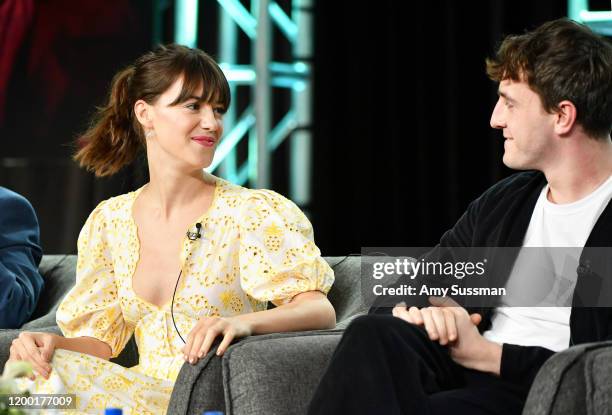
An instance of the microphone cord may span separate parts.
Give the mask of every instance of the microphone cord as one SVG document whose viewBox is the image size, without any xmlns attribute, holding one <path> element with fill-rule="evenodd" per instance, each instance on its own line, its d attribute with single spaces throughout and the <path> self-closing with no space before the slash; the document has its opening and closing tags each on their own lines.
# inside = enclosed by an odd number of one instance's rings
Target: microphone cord
<svg viewBox="0 0 612 415">
<path fill-rule="evenodd" d="M 178 335 L 183 342 L 185 344 L 187 343 L 186 342 L 182 336 L 176 324 L 173 313 L 173 309 L 174 301 L 179 281 L 182 274 L 182 269 L 181 269 L 178 276 L 176 284 L 174 290 L 171 303 L 171 316 L 174 327 Z"/>
<path fill-rule="evenodd" d="M 171 318 L 175 329 L 180 339 L 186 344 L 186 342 L 182 336 L 176 324 L 175 319 L 173 313 L 173 307 L 177 289 L 182 273 L 182 267 L 181 267 L 174 289 L 172 297 L 171 306 Z M 194 241 L 202 237 L 201 232 L 202 224 L 198 222 L 196 225 L 196 232 L 192 232 L 188 230 L 186 236 L 190 241 Z"/>
</svg>

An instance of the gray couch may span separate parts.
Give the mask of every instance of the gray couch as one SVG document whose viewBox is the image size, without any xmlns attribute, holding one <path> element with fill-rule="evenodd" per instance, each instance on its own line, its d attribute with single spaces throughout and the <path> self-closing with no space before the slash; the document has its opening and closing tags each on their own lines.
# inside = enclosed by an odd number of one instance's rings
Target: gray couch
<svg viewBox="0 0 612 415">
<path fill-rule="evenodd" d="M 336 310 L 338 326 L 333 330 L 254 336 L 235 342 L 221 359 L 211 353 L 194 365 L 184 364 L 177 380 L 170 403 L 169 415 L 190 414 L 199 415 L 205 410 L 222 410 L 227 415 L 286 415 L 303 414 L 318 382 L 326 367 L 341 336 L 342 330 L 356 316 L 366 311 L 361 303 L 360 286 L 360 261 L 358 257 L 327 257 L 336 274 L 336 283 L 328 295 Z M 612 415 L 612 341 L 576 346 L 554 356 L 542 368 L 533 385 L 524 410 L 524 415 L 549 414 L 578 415 Z M 31 322 L 27 323 L 21 330 L 49 331 L 59 333 L 54 316 L 60 300 L 74 282 L 76 256 L 60 256 L 50 255 L 43 258 L 40 268 L 46 282 L 45 291 Z M 18 335 L 20 330 L 0 330 L 0 365 L 5 365 L 11 340 Z M 127 367 L 136 364 L 138 353 L 132 340 L 115 362 Z"/>
</svg>

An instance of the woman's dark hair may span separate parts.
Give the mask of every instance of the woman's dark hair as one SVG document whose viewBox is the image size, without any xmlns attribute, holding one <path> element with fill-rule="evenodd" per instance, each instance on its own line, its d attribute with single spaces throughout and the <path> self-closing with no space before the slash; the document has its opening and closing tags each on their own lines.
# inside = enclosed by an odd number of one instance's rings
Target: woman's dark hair
<svg viewBox="0 0 612 415">
<path fill-rule="evenodd" d="M 608 41 L 592 32 L 588 27 L 567 19 L 560 19 L 543 24 L 532 32 L 516 36 L 509 36 L 504 39 L 495 57 L 486 61 L 487 73 L 492 80 L 499 82 L 508 79 L 515 81 L 524 80 L 541 98 L 546 111 L 550 113 L 558 109 L 558 103 L 564 100 L 572 101 L 577 110 L 577 121 L 588 135 L 594 138 L 606 138 L 612 130 L 612 47 Z"/>
<path fill-rule="evenodd" d="M 73 157 L 80 165 L 100 177 L 114 174 L 126 165 L 132 162 L 144 146 L 144 132 L 134 113 L 134 103 L 141 99 L 151 104 L 179 78 L 183 77 L 182 90 L 171 105 L 182 103 L 192 96 L 197 96 L 198 88 L 203 88 L 202 102 L 219 104 L 226 110 L 230 103 L 230 95 L 228 83 L 222 71 L 213 59 L 203 51 L 174 44 L 161 46 L 137 59 L 135 63 L 117 73 L 112 81 L 108 102 L 105 106 L 99 108 L 91 126 L 78 140 L 80 148 Z"/>
</svg>

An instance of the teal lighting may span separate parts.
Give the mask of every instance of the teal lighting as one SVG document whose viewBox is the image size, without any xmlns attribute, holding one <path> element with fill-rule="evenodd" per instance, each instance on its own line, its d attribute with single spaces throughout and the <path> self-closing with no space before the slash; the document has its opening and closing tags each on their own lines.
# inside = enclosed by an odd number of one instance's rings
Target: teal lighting
<svg viewBox="0 0 612 415">
<path fill-rule="evenodd" d="M 297 37 L 298 31 L 297 26 L 294 22 L 283 10 L 277 3 L 272 1 L 268 6 L 268 10 L 272 19 L 276 24 L 283 34 L 293 43 Z"/>
<path fill-rule="evenodd" d="M 248 167 L 249 167 L 247 163 L 245 163 L 239 170 L 239 171 L 236 176 L 234 181 L 232 182 L 241 185 L 245 185 L 249 178 L 248 174 L 249 172 Z"/>
<path fill-rule="evenodd" d="M 247 36 L 252 39 L 256 38 L 257 21 L 245 7 L 237 0 L 218 0 L 218 2 L 233 19 L 241 28 Z"/>
<path fill-rule="evenodd" d="M 299 203 L 307 204 L 310 199 L 310 175 L 312 160 L 311 141 L 311 84 L 312 68 L 308 62 L 312 55 L 311 29 L 313 0 L 290 0 L 291 8 L 290 14 L 280 7 L 277 0 L 218 0 L 220 21 L 220 65 L 234 93 L 239 87 L 251 89 L 251 105 L 236 121 L 231 112 L 226 115 L 228 132 L 219 144 L 213 162 L 206 170 L 220 175 L 235 184 L 268 187 L 272 155 L 285 140 L 291 140 L 288 147 L 290 154 L 290 194 Z M 292 62 L 272 62 L 272 25 L 289 41 L 294 56 L 298 56 L 305 60 L 292 59 Z M 272 102 L 273 88 L 289 89 L 291 94 L 291 108 L 276 125 L 272 125 Z M 251 40 L 251 64 L 238 64 L 238 49 L 237 38 L 238 28 Z M 238 146 L 242 151 L 242 144 L 247 146 L 246 160 L 239 163 L 237 155 Z"/>
<path fill-rule="evenodd" d="M 580 11 L 580 20 L 587 22 L 595 22 L 608 21 L 612 20 L 612 11 L 608 12 L 602 11 L 594 11 L 596 12 L 585 10 Z"/>
<path fill-rule="evenodd" d="M 275 87 L 293 89 L 297 91 L 303 90 L 305 86 L 304 78 L 309 74 L 309 66 L 300 62 L 293 64 L 277 62 L 273 62 L 268 65 L 271 73 L 271 85 Z M 244 85 L 253 85 L 256 80 L 256 72 L 252 65 L 234 65 L 226 63 L 220 63 L 220 66 L 228 81 L 233 84 Z"/>
<path fill-rule="evenodd" d="M 581 21 L 580 16 L 581 11 L 588 10 L 588 0 L 568 0 L 568 17 L 573 20 L 577 21 Z"/>
<path fill-rule="evenodd" d="M 294 77 L 286 76 L 273 76 L 270 83 L 274 87 L 292 89 L 298 91 L 302 91 L 305 87 L 305 82 L 300 79 Z"/>
<path fill-rule="evenodd" d="M 269 67 L 270 71 L 276 74 L 297 75 L 301 75 L 303 76 L 308 75 L 309 70 L 307 65 L 301 62 L 295 63 L 270 62 Z"/>
<path fill-rule="evenodd" d="M 198 0 L 176 0 L 175 7 L 175 25 L 174 42 L 180 44 L 193 48 L 197 46 L 197 32 L 198 10 Z"/>
<path fill-rule="evenodd" d="M 303 74 L 308 74 L 309 72 L 309 67 L 303 62 L 297 62 L 292 66 L 294 66 L 294 70 L 298 73 Z"/>
<path fill-rule="evenodd" d="M 290 110 L 271 132 L 268 144 L 268 148 L 271 152 L 275 150 L 282 143 L 286 137 L 290 135 L 293 130 L 297 127 L 297 123 L 295 111 Z"/>
<path fill-rule="evenodd" d="M 606 11 L 590 11 L 588 7 L 588 0 L 568 0 L 568 17 L 575 21 L 583 23 L 590 27 L 594 31 L 600 34 L 608 36 L 612 36 L 612 9 L 610 12 Z"/>
<path fill-rule="evenodd" d="M 251 65 L 233 65 L 225 63 L 221 63 L 220 67 L 224 73 L 228 81 L 229 82 L 241 84 L 251 84 L 255 82 L 256 76 L 255 71 Z"/>
<path fill-rule="evenodd" d="M 214 159 L 210 166 L 205 170 L 212 172 L 221 162 L 235 147 L 239 143 L 243 137 L 255 123 L 254 109 L 250 107 L 245 110 L 243 114 L 232 129 L 223 139 L 216 150 Z"/>
</svg>

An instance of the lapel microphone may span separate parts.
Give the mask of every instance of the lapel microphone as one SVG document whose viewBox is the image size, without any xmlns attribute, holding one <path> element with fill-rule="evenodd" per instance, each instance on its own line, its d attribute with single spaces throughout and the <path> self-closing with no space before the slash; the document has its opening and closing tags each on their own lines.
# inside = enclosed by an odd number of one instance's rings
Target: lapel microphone
<svg viewBox="0 0 612 415">
<path fill-rule="evenodd" d="M 176 284 L 174 290 L 171 303 L 171 316 L 173 324 L 178 335 L 181 340 L 186 344 L 186 342 L 179 331 L 174 318 L 173 311 L 173 307 L 177 289 L 182 273 L 182 267 L 177 278 Z M 198 222 L 199 223 L 195 223 L 196 229 L 195 233 L 189 230 L 186 233 L 187 238 L 191 241 L 194 241 L 198 239 L 202 238 L 201 232 L 202 224 Z"/>
<path fill-rule="evenodd" d="M 201 230 L 202 224 L 198 222 L 195 226 L 196 226 L 196 230 L 195 232 L 191 232 L 189 229 L 186 234 L 187 238 L 191 241 L 194 241 L 202 237 L 201 232 Z"/>
</svg>

